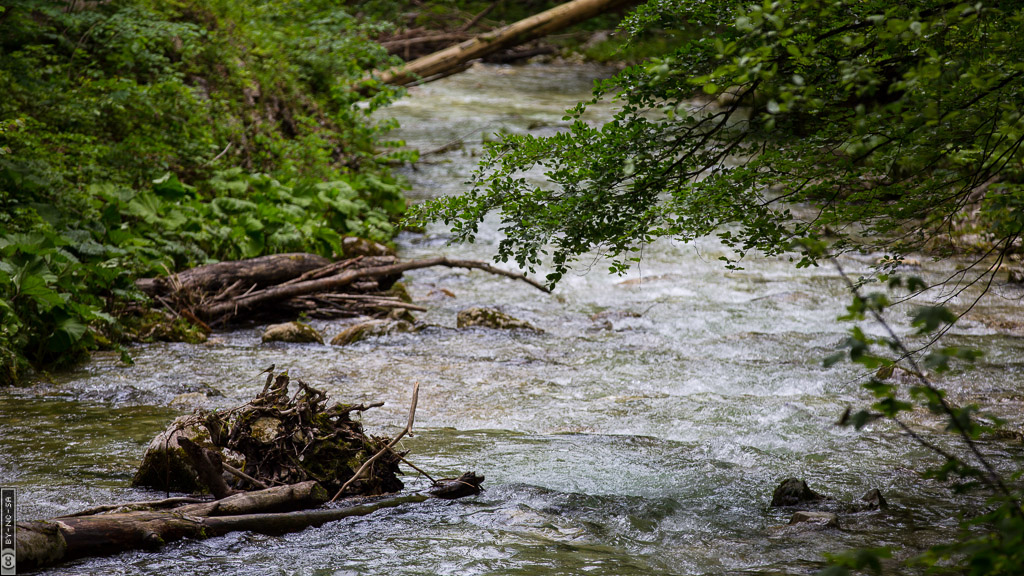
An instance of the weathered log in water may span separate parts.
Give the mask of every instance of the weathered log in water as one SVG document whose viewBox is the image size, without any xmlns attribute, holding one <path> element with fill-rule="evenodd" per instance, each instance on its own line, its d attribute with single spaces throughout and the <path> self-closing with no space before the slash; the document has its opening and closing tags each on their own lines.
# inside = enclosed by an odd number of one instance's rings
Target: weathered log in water
<svg viewBox="0 0 1024 576">
<path fill-rule="evenodd" d="M 484 477 L 469 472 L 456 479 L 442 481 L 431 490 L 336 508 L 311 509 L 324 503 L 328 498 L 328 492 L 315 481 L 276 487 L 254 492 L 237 494 L 215 501 L 187 504 L 169 510 L 129 504 L 109 512 L 71 515 L 40 521 L 18 522 L 16 547 L 19 568 L 30 570 L 79 558 L 109 555 L 137 549 L 154 550 L 169 542 L 186 538 L 203 539 L 222 535 L 235 531 L 250 531 L 269 534 L 277 534 L 298 531 L 348 517 L 366 515 L 381 509 L 438 498 L 452 499 L 479 493 Z"/>
<path fill-rule="evenodd" d="M 419 260 L 401 261 L 393 255 L 360 256 L 334 262 L 309 254 L 283 254 L 233 262 L 224 262 L 190 269 L 165 278 L 143 279 L 136 283 L 139 288 L 183 316 L 204 324 L 214 325 L 261 316 L 306 313 L 313 316 L 336 317 L 340 315 L 385 315 L 390 312 L 423 309 L 407 301 L 407 295 L 389 293 L 405 271 L 437 266 L 475 269 L 524 281 L 543 291 L 549 291 L 544 285 L 521 274 L 497 268 L 485 262 L 438 257 Z"/>
</svg>

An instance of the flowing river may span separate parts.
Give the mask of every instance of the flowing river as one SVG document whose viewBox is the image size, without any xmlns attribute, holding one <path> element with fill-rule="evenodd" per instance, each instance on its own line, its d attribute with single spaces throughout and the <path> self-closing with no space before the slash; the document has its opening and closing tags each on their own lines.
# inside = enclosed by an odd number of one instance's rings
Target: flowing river
<svg viewBox="0 0 1024 576">
<path fill-rule="evenodd" d="M 351 346 L 260 344 L 261 326 L 216 334 L 204 345 L 154 344 L 132 348 L 133 367 L 101 353 L 80 369 L 23 387 L 0 390 L 0 484 L 20 487 L 21 519 L 46 518 L 101 504 L 163 497 L 162 493 L 127 488 L 147 442 L 177 414 L 243 403 L 263 387 L 259 372 L 271 363 L 347 402 L 387 401 L 362 417 L 370 433 L 394 434 L 404 425 L 412 384 L 421 383 L 415 437 L 402 442 L 414 463 L 441 478 L 472 469 L 486 476 L 485 493 L 473 498 L 400 507 L 279 537 L 240 533 L 204 541 L 176 542 L 160 550 L 78 561 L 44 572 L 50 574 L 362 575 L 543 575 L 810 574 L 823 566 L 823 554 L 861 546 L 897 546 L 904 556 L 954 534 L 959 516 L 979 503 L 919 475 L 924 464 L 937 461 L 884 423 L 859 432 L 833 424 L 846 406 L 868 403 L 852 367 L 823 368 L 821 361 L 842 341 L 849 326 L 835 321 L 850 298 L 832 269 L 796 269 L 788 259 L 750 259 L 741 271 L 727 271 L 717 259 L 725 250 L 710 239 L 691 246 L 662 240 L 645 249 L 642 265 L 624 277 L 608 275 L 601 261 L 564 279 L 551 296 L 516 281 L 476 272 L 430 269 L 409 273 L 405 280 L 416 302 L 430 308 L 417 318 L 430 326 L 421 332 L 370 339 Z M 401 120 L 397 137 L 427 152 L 463 140 L 408 170 L 412 201 L 460 192 L 475 166 L 481 141 L 499 130 L 545 134 L 563 127 L 563 110 L 589 95 L 592 80 L 608 72 L 587 66 L 481 67 L 416 89 L 385 113 Z M 1019 288 L 998 285 L 952 338 L 956 343 L 986 347 L 988 354 L 978 368 L 943 380 L 956 402 L 983 401 L 1018 427 L 1022 419 L 1024 350 Z M 888 511 L 840 515 L 841 529 L 787 528 L 790 512 L 769 509 L 772 490 L 785 477 L 805 478 L 813 488 L 846 503 L 877 487 L 891 503 Z M 443 226 L 398 238 L 399 254 L 410 258 L 441 254 L 489 260 L 499 238 L 496 221 L 487 221 L 475 245 L 448 247 Z M 455 328 L 457 311 L 474 306 L 494 307 L 537 326 L 542 332 Z M 990 443 L 983 448 L 996 457 L 1014 455 L 1020 444 Z M 949 271 L 923 258 L 924 268 L 910 271 L 937 279 Z M 925 414 L 909 417 L 930 435 L 940 424 Z M 843 261 L 855 273 L 866 272 L 873 256 Z M 329 340 L 346 323 L 313 322 Z M 413 473 L 404 479 L 412 490 L 429 484 Z M 225 396 L 204 397 L 209 386 Z"/>
</svg>

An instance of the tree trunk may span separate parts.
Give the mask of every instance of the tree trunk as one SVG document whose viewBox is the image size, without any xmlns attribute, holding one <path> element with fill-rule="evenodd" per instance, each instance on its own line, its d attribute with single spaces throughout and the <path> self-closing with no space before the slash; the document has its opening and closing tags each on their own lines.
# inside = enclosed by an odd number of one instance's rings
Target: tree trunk
<svg viewBox="0 0 1024 576">
<path fill-rule="evenodd" d="M 237 284 L 242 292 L 252 288 L 278 284 L 296 277 L 310 271 L 331 264 L 329 259 L 314 254 L 300 253 L 276 254 L 238 261 L 227 261 L 193 268 L 166 277 L 143 279 L 137 281 L 136 286 L 150 296 L 163 295 L 182 290 L 213 294 L 223 290 L 232 284 Z"/>
<path fill-rule="evenodd" d="M 444 481 L 429 491 L 393 497 L 341 508 L 309 509 L 325 503 L 329 496 L 325 489 L 313 481 L 238 494 L 219 500 L 182 506 L 168 510 L 147 509 L 138 511 L 132 503 L 124 506 L 125 511 L 60 517 L 49 520 L 17 523 L 16 545 L 18 569 L 30 570 L 79 558 L 114 554 L 135 549 L 156 549 L 169 542 L 185 538 L 203 539 L 223 535 L 233 531 L 251 531 L 270 534 L 278 534 L 296 531 L 352 516 L 367 515 L 377 510 L 437 498 L 452 499 L 479 493 L 483 477 L 467 473 L 457 479 Z"/>
<path fill-rule="evenodd" d="M 399 276 L 405 271 L 436 266 L 477 269 L 524 281 L 545 292 L 550 292 L 544 285 L 520 274 L 500 269 L 479 261 L 452 259 L 444 257 L 437 257 L 428 259 L 400 262 L 383 266 L 347 269 L 337 274 L 321 278 L 286 283 L 250 293 L 224 301 L 197 307 L 194 311 L 201 317 L 212 320 L 217 320 L 236 314 L 245 312 L 257 306 L 312 294 L 329 292 L 341 289 L 363 279 Z"/>
<path fill-rule="evenodd" d="M 381 76 L 382 83 L 394 85 L 405 85 L 421 80 L 425 82 L 459 68 L 469 61 L 558 31 L 591 18 L 601 13 L 629 2 L 631 0 L 574 0 L 541 13 L 496 30 L 491 31 L 408 63 L 401 67 L 384 72 Z"/>
</svg>

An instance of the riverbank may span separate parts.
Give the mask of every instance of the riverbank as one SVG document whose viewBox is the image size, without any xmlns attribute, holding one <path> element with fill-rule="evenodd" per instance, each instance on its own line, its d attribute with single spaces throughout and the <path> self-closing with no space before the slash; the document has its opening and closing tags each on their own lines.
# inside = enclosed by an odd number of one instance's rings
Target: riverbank
<svg viewBox="0 0 1024 576">
<path fill-rule="evenodd" d="M 337 6 L 305 0 L 256 7 L 240 2 L 171 4 L 134 0 L 119 3 L 17 4 L 0 10 L 0 169 L 0 386 L 19 381 L 31 370 L 71 366 L 94 350 L 142 339 L 202 339 L 197 327 L 144 299 L 132 281 L 204 263 L 288 251 L 341 254 L 341 239 L 349 234 L 387 243 L 404 208 L 400 181 L 392 176 L 390 165 L 408 158 L 381 137 L 392 125 L 371 120 L 370 114 L 399 94 L 388 88 L 364 98 L 353 88 L 367 71 L 394 62 L 371 38 L 383 25 L 355 18 Z"/>
</svg>

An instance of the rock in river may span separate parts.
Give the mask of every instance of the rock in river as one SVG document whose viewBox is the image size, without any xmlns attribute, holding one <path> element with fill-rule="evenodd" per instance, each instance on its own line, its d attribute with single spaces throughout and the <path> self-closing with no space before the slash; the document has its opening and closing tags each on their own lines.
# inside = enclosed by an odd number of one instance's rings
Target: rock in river
<svg viewBox="0 0 1024 576">
<path fill-rule="evenodd" d="M 489 308 L 477 307 L 473 307 L 459 312 L 457 316 L 457 328 L 463 328 L 479 326 L 496 329 L 526 329 L 543 332 L 528 322 L 513 317 L 497 310 Z"/>
<path fill-rule="evenodd" d="M 838 518 L 836 514 L 828 512 L 808 511 L 796 511 L 793 515 L 789 523 L 790 525 L 801 524 L 810 524 L 822 526 L 828 528 L 839 528 Z"/>
<path fill-rule="evenodd" d="M 289 323 L 276 324 L 268 326 L 265 330 L 262 336 L 262 342 L 278 342 L 307 343 L 314 342 L 323 344 L 323 340 L 319 333 L 310 325 L 299 322 L 287 322 Z"/>
<path fill-rule="evenodd" d="M 335 346 L 344 346 L 373 337 L 378 337 L 398 333 L 416 332 L 418 328 L 415 324 L 406 320 L 370 320 L 347 327 L 332 339 L 330 343 Z"/>
<path fill-rule="evenodd" d="M 793 506 L 811 502 L 818 502 L 826 499 L 826 497 L 810 489 L 805 481 L 794 478 L 788 478 L 783 481 L 775 490 L 770 504 L 772 507 Z"/>
</svg>

